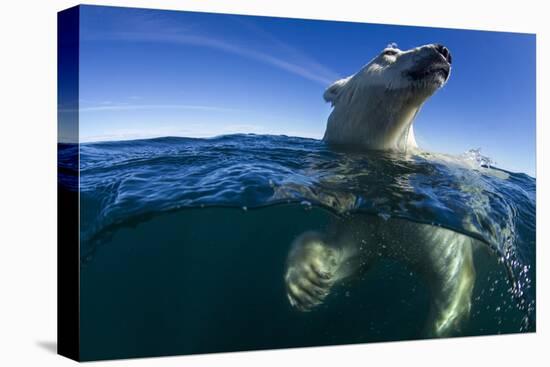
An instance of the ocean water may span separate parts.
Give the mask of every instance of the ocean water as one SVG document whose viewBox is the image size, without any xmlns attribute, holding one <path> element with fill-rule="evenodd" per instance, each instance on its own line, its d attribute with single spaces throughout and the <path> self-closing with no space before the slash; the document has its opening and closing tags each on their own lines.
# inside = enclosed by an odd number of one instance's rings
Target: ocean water
<svg viewBox="0 0 550 367">
<path fill-rule="evenodd" d="M 335 287 L 322 305 L 310 312 L 298 312 L 287 301 L 283 276 L 286 259 L 292 240 L 307 230 L 323 231 L 335 222 L 345 226 L 351 217 L 383 222 L 400 220 L 433 225 L 473 238 L 476 277 L 469 320 L 456 335 L 463 336 L 529 332 L 535 331 L 535 179 L 524 174 L 507 172 L 492 166 L 491 160 L 472 150 L 459 157 L 421 152 L 398 153 L 336 151 L 317 140 L 283 136 L 232 135 L 206 139 L 172 138 L 80 144 L 81 352 L 85 360 L 405 340 L 421 338 L 430 300 L 428 289 L 406 264 L 384 258 L 367 273 Z M 69 177 L 78 171 L 72 162 L 64 161 L 63 152 L 79 147 L 60 146 L 60 181 L 69 191 L 78 189 Z"/>
</svg>

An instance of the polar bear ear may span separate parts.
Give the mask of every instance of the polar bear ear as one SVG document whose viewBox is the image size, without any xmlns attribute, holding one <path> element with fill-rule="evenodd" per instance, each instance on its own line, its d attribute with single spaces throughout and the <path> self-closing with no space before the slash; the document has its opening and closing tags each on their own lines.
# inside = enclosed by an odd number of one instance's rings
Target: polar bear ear
<svg viewBox="0 0 550 367">
<path fill-rule="evenodd" d="M 326 102 L 330 102 L 334 106 L 335 103 L 337 99 L 344 87 L 348 82 L 350 78 L 348 77 L 349 78 L 345 78 L 338 80 L 328 87 L 324 93 L 323 96 Z"/>
</svg>

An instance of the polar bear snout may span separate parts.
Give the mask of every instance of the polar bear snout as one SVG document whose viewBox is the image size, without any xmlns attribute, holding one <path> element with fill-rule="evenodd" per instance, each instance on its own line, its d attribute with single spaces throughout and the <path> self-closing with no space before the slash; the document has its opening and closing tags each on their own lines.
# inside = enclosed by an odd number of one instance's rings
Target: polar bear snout
<svg viewBox="0 0 550 367">
<path fill-rule="evenodd" d="M 450 65 L 452 62 L 452 57 L 450 52 L 448 48 L 440 44 L 434 44 L 434 48 Z"/>
<path fill-rule="evenodd" d="M 451 69 L 452 57 L 450 52 L 448 48 L 440 44 L 435 44 L 434 48 L 438 55 L 429 70 L 431 72 L 442 77 L 444 84 L 449 78 Z M 440 59 L 443 58 L 443 60 Z"/>
<path fill-rule="evenodd" d="M 413 63 L 413 67 L 405 71 L 405 73 L 412 82 L 427 82 L 436 88 L 440 87 L 449 79 L 451 68 L 452 57 L 448 48 L 440 44 L 429 44 L 416 49 L 415 62 Z"/>
</svg>

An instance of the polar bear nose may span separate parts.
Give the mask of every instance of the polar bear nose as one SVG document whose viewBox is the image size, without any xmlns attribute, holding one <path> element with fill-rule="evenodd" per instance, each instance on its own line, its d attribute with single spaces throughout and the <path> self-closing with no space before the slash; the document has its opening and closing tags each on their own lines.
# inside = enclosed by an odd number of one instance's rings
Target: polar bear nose
<svg viewBox="0 0 550 367">
<path fill-rule="evenodd" d="M 451 54 L 448 48 L 440 44 L 435 44 L 434 47 L 445 59 L 450 65 L 452 63 L 452 59 Z"/>
</svg>

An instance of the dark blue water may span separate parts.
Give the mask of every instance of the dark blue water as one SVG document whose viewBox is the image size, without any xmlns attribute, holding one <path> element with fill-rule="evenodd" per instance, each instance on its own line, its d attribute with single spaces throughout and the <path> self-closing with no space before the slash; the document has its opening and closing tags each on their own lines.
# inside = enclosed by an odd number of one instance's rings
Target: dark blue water
<svg viewBox="0 0 550 367">
<path fill-rule="evenodd" d="M 324 230 L 329 223 L 355 216 L 369 216 L 386 221 L 407 220 L 446 228 L 476 239 L 475 265 L 477 274 L 470 320 L 458 335 L 480 335 L 535 331 L 535 179 L 524 174 L 507 172 L 491 166 L 490 160 L 473 151 L 458 157 L 424 153 L 407 154 L 372 152 L 334 151 L 318 140 L 282 136 L 234 135 L 209 139 L 165 138 L 80 145 L 81 265 L 81 348 L 84 359 L 114 358 L 414 339 L 420 337 L 430 297 L 424 284 L 405 265 L 387 259 L 345 287 L 336 288 L 323 306 L 307 314 L 292 309 L 286 299 L 283 278 L 285 262 L 291 241 L 306 230 Z M 68 145 L 60 151 L 60 182 L 72 182 L 66 178 L 77 171 L 63 160 L 63 150 L 78 149 Z"/>
</svg>

